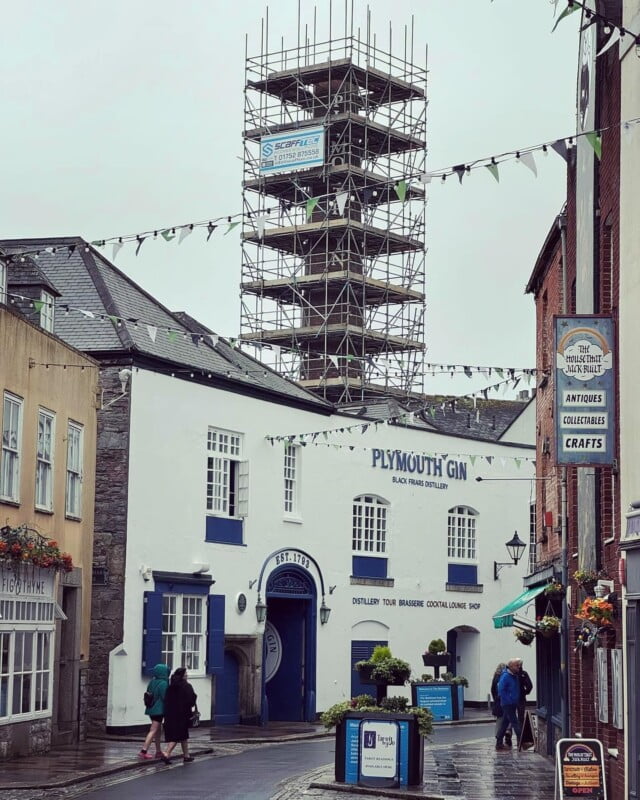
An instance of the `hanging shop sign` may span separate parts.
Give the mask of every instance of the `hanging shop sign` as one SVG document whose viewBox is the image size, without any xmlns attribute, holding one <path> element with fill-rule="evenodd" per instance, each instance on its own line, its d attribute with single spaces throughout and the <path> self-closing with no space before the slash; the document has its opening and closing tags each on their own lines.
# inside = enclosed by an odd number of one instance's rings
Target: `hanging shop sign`
<svg viewBox="0 0 640 800">
<path fill-rule="evenodd" d="M 560 788 L 560 796 L 561 800 L 580 797 L 584 800 L 607 800 L 607 796 L 604 767 L 604 757 L 602 744 L 599 740 L 591 739 L 560 739 L 556 746 L 556 755 L 557 777 Z"/>
<path fill-rule="evenodd" d="M 269 682 L 278 671 L 282 658 L 282 641 L 279 632 L 271 622 L 267 621 L 265 627 L 264 641 L 265 645 L 265 657 L 264 662 L 265 682 Z"/>
<path fill-rule="evenodd" d="M 260 175 L 266 175 L 303 170 L 324 165 L 324 145 L 325 135 L 323 127 L 317 128 L 289 131 L 262 137 L 260 141 Z"/>
<path fill-rule="evenodd" d="M 614 326 L 612 318 L 601 316 L 573 316 L 569 317 L 555 317 L 555 404 L 556 464 L 563 465 L 594 466 L 613 463 L 615 451 L 615 428 Z"/>
</svg>

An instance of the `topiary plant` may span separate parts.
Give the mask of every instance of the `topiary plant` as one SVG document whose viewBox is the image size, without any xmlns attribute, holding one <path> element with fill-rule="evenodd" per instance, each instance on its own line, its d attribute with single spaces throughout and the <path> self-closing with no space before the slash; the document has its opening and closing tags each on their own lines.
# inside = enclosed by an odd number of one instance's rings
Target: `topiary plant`
<svg viewBox="0 0 640 800">
<path fill-rule="evenodd" d="M 445 642 L 441 639 L 434 639 L 428 644 L 427 652 L 432 655 L 437 655 L 446 653 L 446 646 Z"/>
<path fill-rule="evenodd" d="M 370 662 L 376 664 L 382 661 L 393 657 L 390 649 L 388 646 L 380 645 L 375 646 L 369 659 Z"/>
</svg>

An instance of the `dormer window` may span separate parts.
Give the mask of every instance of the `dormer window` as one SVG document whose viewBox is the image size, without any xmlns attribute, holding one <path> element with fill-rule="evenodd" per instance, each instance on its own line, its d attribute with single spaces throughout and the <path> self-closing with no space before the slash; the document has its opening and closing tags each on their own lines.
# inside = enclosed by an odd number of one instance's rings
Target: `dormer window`
<svg viewBox="0 0 640 800">
<path fill-rule="evenodd" d="M 41 301 L 42 305 L 40 311 L 40 326 L 45 330 L 49 332 L 53 332 L 54 326 L 54 296 L 48 292 L 43 290 L 41 293 Z"/>
</svg>

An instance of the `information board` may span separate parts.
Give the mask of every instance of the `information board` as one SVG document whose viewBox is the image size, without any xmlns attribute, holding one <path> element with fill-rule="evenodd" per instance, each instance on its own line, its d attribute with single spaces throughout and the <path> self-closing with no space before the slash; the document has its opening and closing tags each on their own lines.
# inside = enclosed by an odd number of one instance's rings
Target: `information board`
<svg viewBox="0 0 640 800">
<path fill-rule="evenodd" d="M 612 317 L 595 316 L 555 317 L 555 414 L 556 464 L 564 465 L 594 466 L 613 463 L 615 455 L 615 421 L 614 331 Z"/>
<path fill-rule="evenodd" d="M 267 175 L 300 170 L 324 165 L 324 127 L 317 128 L 297 130 L 268 135 L 261 138 L 260 143 L 260 175 Z"/>
<path fill-rule="evenodd" d="M 583 798 L 583 800 L 607 800 L 604 764 L 604 756 L 602 744 L 598 739 L 576 739 L 561 739 L 557 742 L 556 751 L 557 777 L 560 788 L 560 800 L 566 800 L 570 798 Z"/>
<path fill-rule="evenodd" d="M 383 786 L 390 787 L 399 785 L 399 727 L 397 721 L 365 720 L 360 721 L 360 767 L 359 784 L 366 786 Z"/>
</svg>

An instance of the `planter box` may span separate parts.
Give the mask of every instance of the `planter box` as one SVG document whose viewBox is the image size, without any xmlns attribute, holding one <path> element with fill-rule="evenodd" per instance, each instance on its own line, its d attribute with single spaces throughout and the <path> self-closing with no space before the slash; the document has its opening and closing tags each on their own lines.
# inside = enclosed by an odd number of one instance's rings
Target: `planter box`
<svg viewBox="0 0 640 800">
<path fill-rule="evenodd" d="M 413 714 L 395 714 L 376 712 L 367 713 L 361 712 L 349 712 L 336 729 L 335 772 L 335 781 L 344 783 L 371 786 L 410 786 L 421 785 L 423 780 L 424 740 L 419 733 L 417 720 Z M 366 775 L 366 764 L 363 764 L 363 751 L 371 747 L 362 748 L 362 722 L 397 723 L 398 729 L 397 768 L 396 780 L 371 778 Z"/>
<path fill-rule="evenodd" d="M 437 679 L 439 676 L 440 667 L 447 667 L 451 664 L 452 656 L 450 653 L 441 654 L 433 655 L 435 654 L 424 653 L 422 656 L 424 666 L 434 667 L 434 675 Z"/>
<path fill-rule="evenodd" d="M 358 671 L 361 683 L 365 685 L 371 685 L 376 686 L 376 699 L 379 706 L 381 700 L 387 696 L 387 686 L 404 686 L 406 683 L 406 679 L 399 679 L 388 681 L 382 681 L 374 679 L 370 676 L 375 666 L 367 666 L 360 669 Z"/>
<path fill-rule="evenodd" d="M 432 712 L 435 723 L 439 722 L 462 719 L 464 715 L 464 687 L 460 685 L 446 682 L 412 683 L 412 705 L 428 709 Z"/>
</svg>

